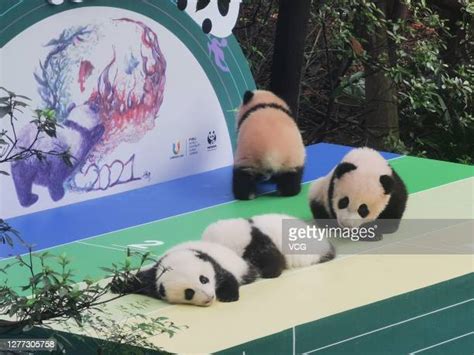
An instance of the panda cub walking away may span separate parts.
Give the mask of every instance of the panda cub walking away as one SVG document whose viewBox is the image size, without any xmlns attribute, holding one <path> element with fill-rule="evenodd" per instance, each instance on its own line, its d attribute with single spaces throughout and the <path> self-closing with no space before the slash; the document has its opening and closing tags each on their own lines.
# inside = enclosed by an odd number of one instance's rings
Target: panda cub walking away
<svg viewBox="0 0 474 355">
<path fill-rule="evenodd" d="M 376 234 L 373 239 L 365 238 L 359 240 L 381 240 L 383 233 L 392 233 L 397 230 L 406 207 L 408 196 L 404 182 L 383 157 L 376 151 L 366 147 L 351 150 L 333 170 L 326 176 L 318 179 L 311 185 L 309 193 L 309 203 L 313 216 L 316 220 L 331 219 L 336 220 L 339 226 L 351 228 L 365 226 L 369 227 L 377 225 Z"/>
<path fill-rule="evenodd" d="M 291 221 L 291 226 L 305 229 L 309 226 L 303 221 L 291 216 L 283 214 L 264 214 L 247 219 L 241 218 L 221 220 L 208 226 L 202 236 L 202 240 L 221 244 L 234 251 L 245 260 L 256 267 L 262 278 L 274 278 L 280 276 L 284 269 L 303 267 L 332 260 L 335 256 L 335 250 L 328 240 L 324 239 L 320 240 L 315 239 L 311 241 L 311 254 L 284 254 L 282 245 L 289 237 L 283 235 L 283 224 L 285 220 Z"/>
<path fill-rule="evenodd" d="M 257 90 L 252 92 L 248 90 L 244 95 L 242 104 L 237 115 L 237 128 L 238 132 L 237 147 L 234 164 L 233 177 L 233 192 L 236 199 L 244 200 L 253 199 L 256 194 L 257 182 L 271 178 L 276 183 L 279 194 L 283 196 L 290 196 L 297 195 L 301 189 L 301 183 L 305 158 L 305 149 L 301 135 L 289 109 L 288 105 L 279 97 L 269 91 Z"/>
<path fill-rule="evenodd" d="M 257 278 L 258 274 L 255 268 L 247 263 L 233 251 L 218 244 L 197 241 L 180 244 L 166 252 L 153 267 L 141 271 L 136 274 L 134 280 L 123 287 L 112 287 L 112 292 L 126 294 L 131 293 L 142 294 L 176 304 L 191 304 L 199 306 L 210 306 L 216 299 L 222 302 L 233 302 L 239 300 L 239 286 L 253 282 Z"/>
</svg>

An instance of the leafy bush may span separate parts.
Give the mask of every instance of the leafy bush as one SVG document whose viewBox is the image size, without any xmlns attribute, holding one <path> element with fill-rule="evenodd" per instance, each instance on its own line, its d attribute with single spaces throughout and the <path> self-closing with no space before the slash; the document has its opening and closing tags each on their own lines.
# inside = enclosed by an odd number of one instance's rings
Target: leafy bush
<svg viewBox="0 0 474 355">
<path fill-rule="evenodd" d="M 97 341 L 97 351 L 111 353 L 112 347 L 116 352 L 122 344 L 156 350 L 162 350 L 147 339 L 160 334 L 165 334 L 171 337 L 181 328 L 165 317 L 146 317 L 138 312 L 143 306 L 139 303 L 122 307 L 122 311 L 128 318 L 119 322 L 114 319 L 104 306 L 124 296 L 124 292 L 111 297 L 110 291 L 114 284 L 117 293 L 117 285 L 127 285 L 134 277 L 134 268 L 140 270 L 146 261 L 156 261 L 147 253 L 143 254 L 128 252 L 124 262 L 103 269 L 109 273 L 112 279 L 107 285 L 88 278 L 78 283 L 74 275 L 74 271 L 66 255 L 53 255 L 48 252 L 34 254 L 30 251 L 26 256 L 18 256 L 10 263 L 0 269 L 0 273 L 5 276 L 0 288 L 0 317 L 0 335 L 19 329 L 26 332 L 36 326 L 58 329 L 86 333 L 102 339 L 107 339 L 108 343 Z M 8 271 L 18 267 L 28 270 L 29 277 L 19 290 L 8 284 Z M 69 343 L 68 339 L 59 333 L 54 334 L 62 348 Z"/>
<path fill-rule="evenodd" d="M 385 136 L 385 149 L 402 153 L 473 164 L 474 104 L 474 34 L 473 23 L 474 5 L 469 0 L 455 1 L 434 1 L 414 0 L 400 1 L 331 0 L 323 2 L 313 0 L 305 57 L 305 64 L 302 81 L 299 122 L 306 144 L 325 141 L 349 145 L 363 145 L 368 143 L 366 121 L 372 107 L 366 96 L 366 80 L 375 73 L 383 73 L 394 90 L 393 100 L 397 108 L 399 134 Z M 277 9 L 273 0 L 244 1 L 243 15 L 236 32 L 250 61 L 259 87 L 268 87 L 271 64 L 268 59 L 271 52 Z M 381 36 L 383 45 L 371 49 L 370 36 Z M 260 19 L 252 22 L 255 17 Z"/>
</svg>

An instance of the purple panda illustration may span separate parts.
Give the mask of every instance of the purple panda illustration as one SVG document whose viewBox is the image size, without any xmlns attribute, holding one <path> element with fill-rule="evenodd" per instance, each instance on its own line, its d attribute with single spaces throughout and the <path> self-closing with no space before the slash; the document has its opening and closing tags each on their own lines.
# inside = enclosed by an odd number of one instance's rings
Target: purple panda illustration
<svg viewBox="0 0 474 355">
<path fill-rule="evenodd" d="M 57 201 L 63 198 L 65 194 L 64 184 L 85 162 L 91 150 L 100 140 L 104 132 L 104 126 L 94 119 L 98 115 L 87 105 L 82 105 L 72 110 L 62 128 L 58 128 L 56 137 L 42 137 L 36 144 L 34 148 L 43 151 L 53 151 L 62 152 L 68 150 L 73 157 L 72 166 L 66 165 L 61 156 L 49 155 L 40 161 L 36 156 L 32 156 L 27 159 L 13 162 L 11 166 L 12 176 L 20 204 L 24 207 L 32 206 L 38 199 L 38 195 L 32 192 L 33 184 L 47 187 L 53 201 Z M 28 146 L 32 141 L 36 132 L 35 125 L 28 125 L 22 133 L 19 146 Z"/>
</svg>

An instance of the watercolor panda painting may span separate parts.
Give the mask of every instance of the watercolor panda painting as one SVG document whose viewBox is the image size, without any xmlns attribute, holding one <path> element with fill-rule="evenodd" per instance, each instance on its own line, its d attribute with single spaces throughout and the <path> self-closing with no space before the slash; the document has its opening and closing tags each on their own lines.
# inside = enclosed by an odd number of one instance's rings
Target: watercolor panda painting
<svg viewBox="0 0 474 355">
<path fill-rule="evenodd" d="M 270 180 L 275 183 L 280 196 L 294 196 L 300 193 L 306 153 L 301 134 L 286 102 L 270 91 L 259 90 L 245 92 L 242 103 L 237 115 L 237 147 L 234 160 L 233 179 L 233 193 L 236 199 L 247 200 L 255 198 L 257 191 L 257 183 L 263 181 Z"/>
<path fill-rule="evenodd" d="M 317 220 L 335 220 L 340 227 L 355 228 L 363 226 L 377 226 L 374 238 L 360 239 L 369 241 L 380 240 L 384 234 L 397 231 L 406 207 L 408 196 L 406 186 L 399 176 L 379 153 L 371 148 L 364 147 L 351 150 L 333 170 L 326 176 L 320 178 L 313 182 L 309 191 L 309 202 L 313 217 Z"/>
<path fill-rule="evenodd" d="M 138 272 L 132 281 L 123 286 L 112 284 L 112 292 L 126 294 L 132 293 L 140 294 L 163 300 L 173 304 L 190 304 L 200 306 L 209 306 L 216 300 L 223 302 L 236 302 L 239 298 L 239 286 L 255 281 L 258 275 L 257 270 L 231 250 L 221 245 L 200 241 L 183 243 L 172 248 L 161 257 L 156 264 L 149 268 Z"/>
</svg>

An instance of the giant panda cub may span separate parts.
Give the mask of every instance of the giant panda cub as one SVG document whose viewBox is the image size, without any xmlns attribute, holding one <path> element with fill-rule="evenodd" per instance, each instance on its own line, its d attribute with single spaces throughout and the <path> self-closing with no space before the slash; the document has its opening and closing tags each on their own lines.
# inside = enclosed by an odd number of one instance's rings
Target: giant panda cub
<svg viewBox="0 0 474 355">
<path fill-rule="evenodd" d="M 243 97 L 243 102 L 237 115 L 237 125 L 238 135 L 233 174 L 233 192 L 236 199 L 246 200 L 255 198 L 257 182 L 271 178 L 276 183 L 279 194 L 283 196 L 292 196 L 300 193 L 302 176 L 305 159 L 305 150 L 302 138 L 288 106 L 281 98 L 268 91 L 257 90 L 246 92 Z"/>
<path fill-rule="evenodd" d="M 245 284 L 253 282 L 258 276 L 256 269 L 246 262 L 233 251 L 221 245 L 201 241 L 182 243 L 166 252 L 153 267 L 141 271 L 136 274 L 134 281 L 119 292 L 124 293 L 135 293 L 149 296 L 175 304 L 191 304 L 199 306 L 210 306 L 216 299 L 222 302 L 233 302 L 239 300 L 239 286 Z"/>
<path fill-rule="evenodd" d="M 245 260 L 256 267 L 261 277 L 266 278 L 274 278 L 280 276 L 284 269 L 303 267 L 328 261 L 335 257 L 335 250 L 328 240 L 312 240 L 312 254 L 283 254 L 283 220 L 292 220 L 292 227 L 305 228 L 309 226 L 303 221 L 291 216 L 283 214 L 263 214 L 248 219 L 240 218 L 221 220 L 208 226 L 203 233 L 202 240 L 221 244 L 233 250 Z"/>
<path fill-rule="evenodd" d="M 313 216 L 316 220 L 327 219 L 335 219 L 340 227 L 356 228 L 363 226 L 378 226 L 373 239 L 366 238 L 361 240 L 381 240 L 383 233 L 392 233 L 397 230 L 405 209 L 408 196 L 405 184 L 384 158 L 376 151 L 367 147 L 352 149 L 342 160 L 327 176 L 317 179 L 311 186 L 309 192 L 309 202 Z"/>
</svg>

